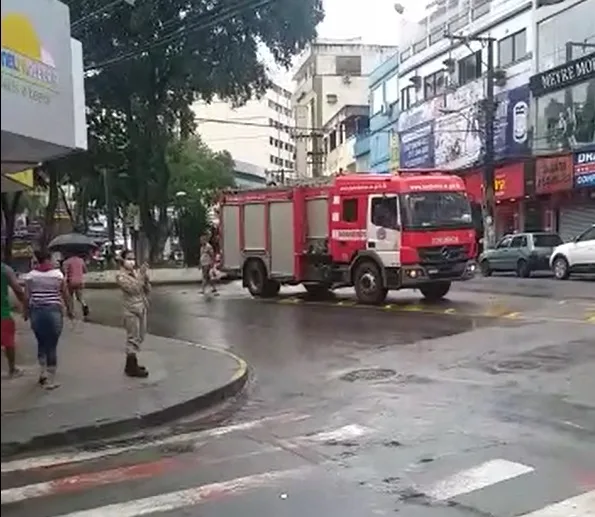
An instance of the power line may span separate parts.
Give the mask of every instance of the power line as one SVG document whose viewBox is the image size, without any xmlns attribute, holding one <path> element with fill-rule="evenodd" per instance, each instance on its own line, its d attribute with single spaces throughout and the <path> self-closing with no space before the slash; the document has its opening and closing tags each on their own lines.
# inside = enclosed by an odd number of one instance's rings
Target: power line
<svg viewBox="0 0 595 517">
<path fill-rule="evenodd" d="M 206 13 L 197 18 L 204 20 L 194 24 L 184 25 L 166 35 L 158 38 L 153 42 L 142 47 L 98 63 L 91 64 L 85 67 L 85 72 L 92 70 L 102 69 L 109 65 L 117 64 L 137 57 L 149 51 L 175 41 L 191 33 L 206 29 L 232 18 L 245 11 L 262 8 L 276 0 L 248 0 L 229 7 L 221 9 L 217 14 Z"/>
<path fill-rule="evenodd" d="M 113 1 L 94 11 L 86 15 L 71 23 L 71 30 L 72 32 L 89 20 L 99 15 L 109 11 L 114 7 L 123 2 L 127 3 L 128 5 L 133 6 L 136 0 L 113 0 Z"/>
</svg>

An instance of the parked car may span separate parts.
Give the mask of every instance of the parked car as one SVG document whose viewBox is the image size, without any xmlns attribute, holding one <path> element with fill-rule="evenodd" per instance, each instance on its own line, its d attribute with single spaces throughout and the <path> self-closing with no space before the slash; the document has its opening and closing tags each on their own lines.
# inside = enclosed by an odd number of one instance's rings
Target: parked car
<svg viewBox="0 0 595 517">
<path fill-rule="evenodd" d="M 563 242 L 559 235 L 554 233 L 547 233 L 537 232 L 535 233 L 521 233 L 504 236 L 494 249 L 485 250 L 479 257 L 480 270 L 483 276 L 490 276 L 494 272 L 516 272 L 517 276 L 527 278 L 535 271 L 550 271 L 550 257 L 554 249 Z"/>
<path fill-rule="evenodd" d="M 595 223 L 590 228 L 586 229 L 583 233 L 576 237 L 573 241 L 559 245 L 554 250 L 550 259 L 550 266 L 556 278 L 561 280 L 566 279 L 572 274 L 577 273 L 595 273 Z"/>
</svg>

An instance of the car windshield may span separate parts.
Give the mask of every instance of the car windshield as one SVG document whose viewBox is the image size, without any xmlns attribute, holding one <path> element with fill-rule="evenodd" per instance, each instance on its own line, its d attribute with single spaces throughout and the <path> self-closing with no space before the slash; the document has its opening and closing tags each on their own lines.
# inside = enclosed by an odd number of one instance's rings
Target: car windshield
<svg viewBox="0 0 595 517">
<path fill-rule="evenodd" d="M 473 227 L 471 207 L 466 195 L 461 192 L 417 192 L 403 195 L 403 211 L 402 218 L 404 227 L 416 229 Z"/>
<path fill-rule="evenodd" d="M 560 236 L 556 234 L 536 234 L 533 238 L 535 247 L 552 248 L 557 246 L 563 244 L 563 242 Z"/>
</svg>

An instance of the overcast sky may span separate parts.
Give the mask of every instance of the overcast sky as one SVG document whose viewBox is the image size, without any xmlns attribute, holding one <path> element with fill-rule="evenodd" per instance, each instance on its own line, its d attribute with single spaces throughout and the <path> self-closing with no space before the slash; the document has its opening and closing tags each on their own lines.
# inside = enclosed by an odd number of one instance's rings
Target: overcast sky
<svg viewBox="0 0 595 517">
<path fill-rule="evenodd" d="M 397 13 L 394 8 L 395 0 L 323 0 L 326 15 L 324 21 L 318 26 L 319 38 L 328 39 L 355 39 L 360 38 L 363 43 L 389 45 L 399 45 L 399 31 L 404 23 L 412 23 L 424 17 L 427 0 L 400 0 L 405 9 L 402 15 Z M 275 81 L 280 83 L 287 88 L 291 87 L 291 74 L 282 70 L 270 73 Z"/>
</svg>

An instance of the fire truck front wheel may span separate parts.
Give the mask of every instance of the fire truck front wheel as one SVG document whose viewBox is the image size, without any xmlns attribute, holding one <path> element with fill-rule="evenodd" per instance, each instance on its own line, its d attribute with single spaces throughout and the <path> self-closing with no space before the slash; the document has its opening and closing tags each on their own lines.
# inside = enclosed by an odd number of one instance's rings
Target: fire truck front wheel
<svg viewBox="0 0 595 517">
<path fill-rule="evenodd" d="M 276 281 L 269 279 L 264 265 L 260 259 L 251 259 L 246 264 L 244 268 L 244 273 L 245 283 L 251 295 L 255 297 L 275 297 L 279 292 L 280 288 L 280 284 Z"/>
<path fill-rule="evenodd" d="M 451 281 L 446 281 L 444 282 L 438 282 L 426 284 L 419 287 L 420 290 L 425 299 L 431 302 L 441 300 L 449 292 L 451 285 Z"/>
<path fill-rule="evenodd" d="M 367 260 L 357 265 L 354 275 L 354 285 L 357 298 L 359 302 L 366 304 L 381 304 L 386 298 L 388 290 L 384 287 L 382 275 L 380 270 L 376 263 L 370 260 Z"/>
</svg>

